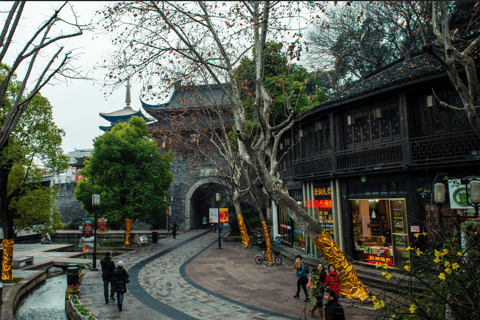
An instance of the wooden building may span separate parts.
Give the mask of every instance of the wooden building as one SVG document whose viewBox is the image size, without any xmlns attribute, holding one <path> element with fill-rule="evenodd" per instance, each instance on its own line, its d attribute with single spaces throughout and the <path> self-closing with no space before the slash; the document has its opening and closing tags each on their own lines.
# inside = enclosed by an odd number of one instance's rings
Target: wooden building
<svg viewBox="0 0 480 320">
<path fill-rule="evenodd" d="M 427 230 L 430 222 L 439 218 L 437 209 L 431 202 L 431 186 L 434 181 L 441 182 L 442 173 L 459 178 L 478 174 L 480 161 L 480 140 L 471 127 L 464 112 L 439 106 L 432 95 L 432 88 L 439 98 L 453 106 L 462 107 L 462 102 L 442 67 L 430 55 L 419 53 L 406 60 L 399 60 L 355 83 L 331 99 L 301 114 L 296 120 L 294 128 L 284 136 L 280 148 L 286 153 L 281 165 L 279 174 L 292 196 L 303 203 L 306 209 L 330 231 L 335 240 L 346 254 L 356 259 L 368 258 L 398 265 L 409 260 L 409 252 L 405 250 L 414 239 L 412 233 Z M 286 212 L 278 208 L 277 227 L 283 243 L 304 248 L 308 254 L 319 255 L 309 238 L 305 239 Z M 447 203 L 443 208 L 442 212 L 454 212 Z M 363 248 L 355 251 L 355 242 Z M 448 225 L 450 220 L 445 218 L 443 224 Z M 392 241 L 389 245 L 389 231 Z"/>
</svg>

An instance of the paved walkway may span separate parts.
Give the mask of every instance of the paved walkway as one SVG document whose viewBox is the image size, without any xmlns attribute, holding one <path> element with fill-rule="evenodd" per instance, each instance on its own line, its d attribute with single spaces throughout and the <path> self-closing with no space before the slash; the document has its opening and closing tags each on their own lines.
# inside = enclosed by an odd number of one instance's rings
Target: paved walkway
<svg viewBox="0 0 480 320">
<path fill-rule="evenodd" d="M 101 279 L 101 272 L 88 271 L 83 278 L 80 288 L 80 300 L 98 319 L 295 319 L 306 317 L 302 312 L 305 307 L 303 300 L 292 299 L 296 289 L 295 274 L 292 268 L 293 262 L 287 259 L 282 266 L 268 267 L 254 263 L 253 257 L 260 252 L 256 248 L 242 249 L 240 243 L 222 243 L 223 250 L 216 249 L 218 245 L 218 234 L 199 230 L 194 230 L 172 238 L 163 239 L 156 244 L 114 258 L 115 261 L 123 260 L 132 281 L 127 285 L 128 290 L 124 299 L 123 312 L 117 311 L 116 303 L 105 304 L 103 296 L 103 285 Z M 352 320 L 368 319 L 373 310 L 346 307 L 347 319 Z M 313 319 L 308 313 L 306 318 Z M 349 305 L 345 300 L 344 305 Z"/>
</svg>

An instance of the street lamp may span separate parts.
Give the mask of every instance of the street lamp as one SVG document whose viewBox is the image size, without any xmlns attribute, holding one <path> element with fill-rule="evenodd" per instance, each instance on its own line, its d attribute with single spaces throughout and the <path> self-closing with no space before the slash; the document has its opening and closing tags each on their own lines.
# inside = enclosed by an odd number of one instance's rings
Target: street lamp
<svg viewBox="0 0 480 320">
<path fill-rule="evenodd" d="M 97 236 L 96 238 L 97 224 L 97 216 L 98 206 L 100 206 L 100 195 L 94 193 L 92 196 L 92 205 L 94 209 L 95 216 L 94 223 L 94 243 L 93 262 L 93 268 L 90 269 L 93 271 L 98 271 L 98 269 L 96 267 L 96 244 Z"/>
<path fill-rule="evenodd" d="M 467 205 L 472 206 L 475 208 L 475 215 L 474 219 L 478 218 L 479 212 L 478 208 L 480 203 L 480 183 L 478 182 L 471 182 L 471 180 L 478 181 L 480 180 L 477 178 L 464 178 L 466 179 L 461 179 L 461 184 L 465 184 L 466 196 Z"/>
<path fill-rule="evenodd" d="M 221 229 L 220 225 L 220 221 L 219 210 L 217 212 L 217 214 L 219 227 L 218 234 L 218 249 L 222 249 L 221 244 L 221 238 L 220 234 L 222 229 Z M 216 192 L 215 197 L 216 202 L 218 202 L 218 208 L 219 209 L 221 197 L 221 194 Z"/>
</svg>

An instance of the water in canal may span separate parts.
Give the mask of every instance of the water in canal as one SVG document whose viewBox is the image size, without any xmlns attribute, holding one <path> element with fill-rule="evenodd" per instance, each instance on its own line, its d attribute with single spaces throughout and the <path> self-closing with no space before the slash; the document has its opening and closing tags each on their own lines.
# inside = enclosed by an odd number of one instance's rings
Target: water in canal
<svg viewBox="0 0 480 320">
<path fill-rule="evenodd" d="M 66 273 L 64 273 L 47 279 L 45 283 L 39 285 L 30 291 L 30 293 L 23 297 L 17 306 L 17 309 L 15 313 L 15 320 L 39 319 L 64 320 L 68 320 L 65 309 L 65 294 L 67 281 L 66 277 Z"/>
</svg>

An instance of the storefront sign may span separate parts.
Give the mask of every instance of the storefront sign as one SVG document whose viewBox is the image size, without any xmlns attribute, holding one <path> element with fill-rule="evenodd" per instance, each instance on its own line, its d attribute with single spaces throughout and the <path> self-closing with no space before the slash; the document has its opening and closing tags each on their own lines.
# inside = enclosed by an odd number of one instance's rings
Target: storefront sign
<svg viewBox="0 0 480 320">
<path fill-rule="evenodd" d="M 223 223 L 229 223 L 228 208 L 220 208 L 219 210 L 219 214 L 220 222 Z"/>
<path fill-rule="evenodd" d="M 329 187 L 325 188 L 315 188 L 314 191 L 315 196 L 322 195 L 331 195 L 331 188 Z"/>
<path fill-rule="evenodd" d="M 367 254 L 368 263 L 371 264 L 378 265 L 382 265 L 386 263 L 390 266 L 394 265 L 393 264 L 393 260 L 392 257 L 388 256 L 383 256 L 373 255 L 369 254 L 368 256 Z"/>
<path fill-rule="evenodd" d="M 219 173 L 218 169 L 201 169 L 200 176 L 215 176 L 219 174 Z"/>
<path fill-rule="evenodd" d="M 469 209 L 474 207 L 468 205 L 467 200 L 467 195 L 465 187 L 465 184 L 461 184 L 461 183 L 460 179 L 451 179 L 453 180 L 448 180 L 448 184 L 450 201 L 450 208 L 453 209 Z"/>
<path fill-rule="evenodd" d="M 218 208 L 209 208 L 209 222 L 212 223 L 218 223 Z"/>
<path fill-rule="evenodd" d="M 312 207 L 316 209 L 332 209 L 332 200 L 312 200 L 314 201 L 309 200 L 305 200 L 304 203 L 306 208 L 312 208 Z"/>
</svg>

